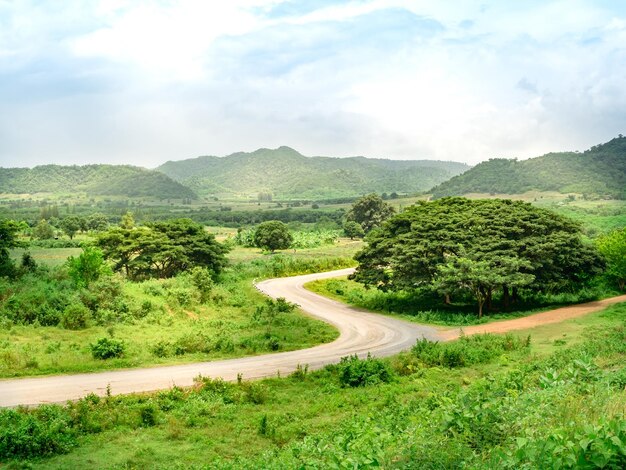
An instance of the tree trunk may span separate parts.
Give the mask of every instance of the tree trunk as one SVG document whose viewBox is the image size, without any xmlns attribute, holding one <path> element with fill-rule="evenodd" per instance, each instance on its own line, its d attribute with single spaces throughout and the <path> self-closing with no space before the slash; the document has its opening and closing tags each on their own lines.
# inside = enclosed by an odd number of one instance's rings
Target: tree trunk
<svg viewBox="0 0 626 470">
<path fill-rule="evenodd" d="M 446 305 L 450 305 L 451 303 L 450 293 L 449 295 L 447 292 L 444 296 L 444 304 Z"/>
<path fill-rule="evenodd" d="M 510 294 L 509 289 L 507 285 L 503 285 L 502 287 L 503 291 L 503 300 L 502 298 L 503 304 L 503 309 L 508 310 L 510 306 Z"/>
<path fill-rule="evenodd" d="M 478 301 L 478 306 L 479 308 L 478 313 L 478 317 L 479 319 L 482 318 L 483 312 L 483 306 L 485 301 L 484 298 L 479 298 Z"/>
<path fill-rule="evenodd" d="M 492 290 L 493 289 L 489 288 L 486 293 L 486 309 L 489 313 L 492 309 Z"/>
<path fill-rule="evenodd" d="M 518 290 L 517 287 L 513 287 L 512 290 L 512 302 L 513 304 L 517 304 L 519 300 Z"/>
</svg>

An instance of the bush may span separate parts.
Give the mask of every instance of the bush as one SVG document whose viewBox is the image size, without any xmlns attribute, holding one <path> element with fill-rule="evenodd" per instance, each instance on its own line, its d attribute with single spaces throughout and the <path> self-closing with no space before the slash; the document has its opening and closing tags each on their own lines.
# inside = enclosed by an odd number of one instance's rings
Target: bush
<svg viewBox="0 0 626 470">
<path fill-rule="evenodd" d="M 29 458 L 45 456 L 68 452 L 76 443 L 75 433 L 71 426 L 70 418 L 66 411 L 58 406 L 43 405 L 33 410 L 16 410 L 10 409 L 0 410 L 0 460 Z"/>
<path fill-rule="evenodd" d="M 339 375 L 339 379 L 342 386 L 357 387 L 389 382 L 393 380 L 394 374 L 389 365 L 381 360 L 373 358 L 368 354 L 367 359 L 361 360 L 355 355 L 347 357 L 343 357 L 338 365 Z"/>
<path fill-rule="evenodd" d="M 462 336 L 459 340 L 447 343 L 432 342 L 426 339 L 418 340 L 416 344 L 412 349 L 412 353 L 419 361 L 428 366 L 442 366 L 452 368 L 488 362 L 508 352 L 527 349 L 530 344 L 530 337 L 524 338 L 518 338 L 510 334 L 503 335 L 483 334 L 482 335 Z"/>
<path fill-rule="evenodd" d="M 95 359 L 105 360 L 105 359 L 122 357 L 125 350 L 125 343 L 122 341 L 104 337 L 106 338 L 101 338 L 94 344 L 90 344 L 92 355 Z"/>
<path fill-rule="evenodd" d="M 75 330 L 85 329 L 88 325 L 89 320 L 91 316 L 90 310 L 81 303 L 74 303 L 66 307 L 61 318 L 61 326 L 66 329 Z"/>
</svg>

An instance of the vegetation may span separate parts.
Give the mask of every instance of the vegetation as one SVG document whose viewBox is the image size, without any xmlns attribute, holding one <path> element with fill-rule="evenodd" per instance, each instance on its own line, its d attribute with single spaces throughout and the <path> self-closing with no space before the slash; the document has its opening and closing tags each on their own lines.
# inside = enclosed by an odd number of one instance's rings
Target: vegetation
<svg viewBox="0 0 626 470">
<path fill-rule="evenodd" d="M 20 229 L 20 225 L 13 221 L 0 219 L 0 277 L 3 276 L 13 277 L 15 274 L 15 267 L 13 261 L 11 260 L 9 250 L 22 245 L 18 239 L 17 234 Z"/>
<path fill-rule="evenodd" d="M 315 200 L 344 197 L 354 197 L 373 192 L 413 193 L 425 190 L 468 169 L 467 165 L 455 162 L 373 159 L 359 157 L 349 158 L 305 157 L 289 147 L 281 147 L 275 150 L 261 149 L 251 153 L 237 153 L 224 157 L 207 156 L 179 161 L 169 161 L 156 169 L 189 187 L 201 196 L 214 195 L 237 198 L 262 195 L 262 200 L 310 199 Z"/>
<path fill-rule="evenodd" d="M 618 285 L 620 290 L 624 292 L 626 280 L 626 228 L 622 228 L 614 231 L 598 239 L 597 244 L 600 251 L 604 257 L 607 263 L 606 274 L 610 279 Z"/>
<path fill-rule="evenodd" d="M 254 233 L 253 238 L 255 246 L 265 250 L 273 252 L 280 249 L 286 249 L 290 247 L 293 242 L 293 238 L 286 224 L 280 221 L 268 221 L 259 224 Z"/>
<path fill-rule="evenodd" d="M 458 196 L 470 193 L 484 193 L 517 194 L 531 190 L 548 191 L 558 191 L 564 193 L 576 193 L 588 195 L 607 196 L 618 199 L 626 199 L 626 137 L 620 135 L 608 142 L 594 147 L 582 153 L 574 152 L 550 153 L 543 156 L 522 161 L 502 159 L 493 159 L 479 164 L 466 172 L 438 185 L 431 190 L 435 199 L 447 196 Z"/>
<path fill-rule="evenodd" d="M 579 342 L 564 346 L 560 331 L 553 336 L 550 351 L 538 356 L 525 331 L 517 336 L 480 336 L 443 344 L 419 342 L 413 350 L 387 360 L 346 358 L 343 362 L 312 373 L 302 366 L 292 377 L 251 382 L 230 383 L 199 377 L 193 389 L 173 388 L 159 393 L 100 398 L 92 395 L 71 404 L 0 410 L 0 458 L 5 462 L 43 468 L 123 467 L 170 468 L 173 462 L 182 467 L 241 468 L 473 468 L 622 468 L 626 460 L 626 426 L 623 413 L 626 405 L 625 332 L 626 306 L 621 304 L 600 314 L 601 323 L 591 318 L 576 321 L 586 323 Z"/>
<path fill-rule="evenodd" d="M 350 238 L 351 240 L 355 238 L 360 238 L 364 237 L 365 233 L 364 228 L 363 230 L 362 225 L 355 221 L 346 221 L 343 226 L 343 229 L 345 236 Z"/>
<path fill-rule="evenodd" d="M 105 258 L 114 261 L 114 271 L 124 271 L 125 275 L 132 279 L 141 279 L 151 277 L 167 278 L 197 266 L 208 268 L 216 274 L 221 272 L 226 263 L 225 254 L 228 250 L 216 241 L 213 235 L 206 232 L 202 226 L 187 219 L 179 219 L 166 222 L 157 222 L 135 228 L 115 227 L 100 235 L 95 243 L 102 248 Z"/>
<path fill-rule="evenodd" d="M 526 292 L 558 292 L 582 286 L 602 270 L 602 261 L 594 247 L 582 242 L 580 229 L 575 223 L 548 211 L 536 208 L 526 203 L 507 200 L 471 200 L 460 198 L 446 198 L 430 203 L 422 202 L 389 219 L 380 229 L 372 232 L 367 238 L 368 245 L 355 257 L 359 265 L 353 277 L 359 282 L 385 290 L 437 290 L 448 298 L 458 294 L 471 293 L 477 301 L 479 318 L 485 303 L 490 310 L 494 293 L 501 292 L 502 306 L 506 310 Z"/>
<path fill-rule="evenodd" d="M 346 215 L 346 222 L 355 222 L 359 224 L 365 233 L 369 232 L 373 229 L 380 226 L 381 224 L 395 213 L 394 209 L 379 196 L 375 194 L 370 194 L 357 200 L 352 206 Z"/>
<path fill-rule="evenodd" d="M 67 193 L 86 192 L 92 196 L 97 195 L 135 197 L 139 198 L 144 197 L 160 200 L 171 198 L 196 198 L 195 192 L 159 172 L 126 165 L 96 165 L 74 166 L 44 165 L 31 168 L 0 168 L 0 184 L 1 192 L 18 194 L 29 193 Z"/>
</svg>

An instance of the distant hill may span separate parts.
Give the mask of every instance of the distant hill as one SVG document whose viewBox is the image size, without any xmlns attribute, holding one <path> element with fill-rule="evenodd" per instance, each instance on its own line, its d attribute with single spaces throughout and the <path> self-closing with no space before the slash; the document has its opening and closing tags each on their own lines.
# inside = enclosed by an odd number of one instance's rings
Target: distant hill
<svg viewBox="0 0 626 470">
<path fill-rule="evenodd" d="M 14 193 L 18 194 L 47 192 L 52 193 L 85 192 L 89 195 L 135 197 L 142 197 L 158 199 L 179 198 L 198 198 L 193 191 L 160 172 L 127 165 L 96 165 L 74 166 L 45 165 L 32 168 L 0 168 L 0 193 Z"/>
<path fill-rule="evenodd" d="M 156 169 L 205 196 L 212 194 L 243 196 L 255 195 L 262 192 L 271 193 L 274 198 L 318 199 L 357 196 L 372 192 L 381 193 L 385 192 L 412 193 L 426 190 L 470 168 L 463 163 L 421 160 L 410 160 L 404 161 L 358 157 L 343 158 L 321 157 L 307 157 L 288 147 L 274 149 L 260 149 L 250 153 L 235 153 L 225 157 L 206 156 L 178 161 L 169 161 Z"/>
<path fill-rule="evenodd" d="M 608 142 L 594 147 L 582 153 L 572 152 L 549 153 L 543 156 L 521 161 L 506 159 L 493 159 L 479 164 L 466 172 L 438 185 L 432 189 L 433 197 L 455 196 L 470 193 L 496 193 L 511 194 L 522 193 L 530 190 L 553 191 L 564 193 L 585 193 L 622 199 L 626 199 L 626 137 L 620 136 Z"/>
</svg>

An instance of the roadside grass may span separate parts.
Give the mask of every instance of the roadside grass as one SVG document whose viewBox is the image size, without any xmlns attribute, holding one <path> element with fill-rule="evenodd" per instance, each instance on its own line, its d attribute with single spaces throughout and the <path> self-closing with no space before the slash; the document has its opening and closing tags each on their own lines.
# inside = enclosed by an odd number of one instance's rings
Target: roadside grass
<svg viewBox="0 0 626 470">
<path fill-rule="evenodd" d="M 367 288 L 358 282 L 349 280 L 346 276 L 309 282 L 304 287 L 316 293 L 345 303 L 352 306 L 414 322 L 442 326 L 467 326 L 517 318 L 554 308 L 593 300 L 618 294 L 601 288 L 584 290 L 576 294 L 562 294 L 535 298 L 532 303 L 520 303 L 509 311 L 485 312 L 482 318 L 478 318 L 475 306 L 471 299 L 462 299 L 463 303 L 454 302 L 450 305 L 445 305 L 439 296 L 428 294 L 414 294 L 406 292 L 383 292 L 374 288 Z"/>
<path fill-rule="evenodd" d="M 304 369 L 290 377 L 252 382 L 228 383 L 202 378 L 193 389 L 173 389 L 157 393 L 104 398 L 90 397 L 65 406 L 0 411 L 0 420 L 12 419 L 14 434 L 9 438 L 5 427 L 3 443 L 14 444 L 26 419 L 41 426 L 10 451 L 0 456 L 9 468 L 126 468 L 351 468 L 554 468 L 562 458 L 581 463 L 590 462 L 585 468 L 619 468 L 626 454 L 619 446 L 625 444 L 626 382 L 626 303 L 569 323 L 575 323 L 580 341 L 539 351 L 533 336 L 529 345 L 490 335 L 442 344 L 433 356 L 433 343 L 385 360 L 371 360 L 377 367 L 360 367 L 368 361 L 349 361 L 310 373 Z M 371 374 L 385 367 L 392 375 L 372 385 L 349 386 L 344 379 L 346 372 Z M 40 439 L 42 443 L 53 437 L 64 437 L 67 447 L 50 452 L 27 443 Z M 559 330 L 535 330 L 545 340 L 559 340 Z M 472 358 L 470 367 L 449 359 Z M 55 429 L 51 416 L 68 426 Z M 517 332 L 521 339 L 529 332 Z"/>
</svg>

